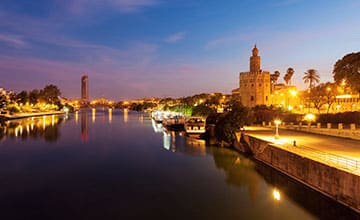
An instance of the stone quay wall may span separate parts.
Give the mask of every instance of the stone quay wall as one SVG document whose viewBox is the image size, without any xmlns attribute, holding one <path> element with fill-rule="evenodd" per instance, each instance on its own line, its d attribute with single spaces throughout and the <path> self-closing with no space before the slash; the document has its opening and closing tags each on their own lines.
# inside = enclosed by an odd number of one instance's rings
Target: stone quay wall
<svg viewBox="0 0 360 220">
<path fill-rule="evenodd" d="M 242 151 L 249 148 L 256 159 L 270 166 L 296 180 L 331 198 L 340 203 L 349 207 L 359 213 L 360 213 L 360 176 L 340 170 L 336 168 L 301 156 L 283 149 L 277 147 L 263 140 L 258 139 L 247 134 L 243 134 L 242 139 L 243 144 L 236 144 L 235 147 Z M 248 145 L 244 148 L 242 145 Z"/>
</svg>

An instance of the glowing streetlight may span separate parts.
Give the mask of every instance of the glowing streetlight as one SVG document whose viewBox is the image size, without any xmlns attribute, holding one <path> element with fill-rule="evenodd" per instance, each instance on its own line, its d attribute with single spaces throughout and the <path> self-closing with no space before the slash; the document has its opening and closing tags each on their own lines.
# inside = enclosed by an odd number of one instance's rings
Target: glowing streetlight
<svg viewBox="0 0 360 220">
<path fill-rule="evenodd" d="M 297 96 L 297 91 L 295 90 L 291 90 L 290 93 L 293 97 Z"/>
<path fill-rule="evenodd" d="M 280 201 L 281 197 L 280 192 L 275 188 L 273 191 L 273 196 L 274 200 L 279 201 Z"/>
<path fill-rule="evenodd" d="M 310 114 L 306 114 L 304 117 L 304 121 L 305 119 L 308 123 L 308 126 L 312 125 L 311 124 L 311 122 L 315 121 L 316 117 L 314 114 L 308 113 Z"/>
<path fill-rule="evenodd" d="M 341 83 L 342 86 L 345 86 L 346 84 L 346 79 L 343 79 Z"/>
<path fill-rule="evenodd" d="M 279 135 L 278 128 L 281 123 L 281 120 L 277 119 L 275 120 L 274 121 L 276 128 L 276 132 L 274 137 L 275 139 L 279 139 Z"/>
</svg>

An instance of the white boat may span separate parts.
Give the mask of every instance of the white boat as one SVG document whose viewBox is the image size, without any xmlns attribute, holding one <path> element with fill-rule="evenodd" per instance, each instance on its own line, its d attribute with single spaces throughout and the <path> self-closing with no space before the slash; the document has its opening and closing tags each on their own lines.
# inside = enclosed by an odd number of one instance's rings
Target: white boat
<svg viewBox="0 0 360 220">
<path fill-rule="evenodd" d="M 155 111 L 151 113 L 152 116 L 151 117 L 156 121 L 154 122 L 161 123 L 164 118 L 164 112 L 160 111 Z"/>
<path fill-rule="evenodd" d="M 186 134 L 190 136 L 200 136 L 200 135 L 205 133 L 206 131 L 206 118 L 202 117 L 188 117 L 190 118 L 186 118 L 185 121 L 184 126 Z"/>
</svg>

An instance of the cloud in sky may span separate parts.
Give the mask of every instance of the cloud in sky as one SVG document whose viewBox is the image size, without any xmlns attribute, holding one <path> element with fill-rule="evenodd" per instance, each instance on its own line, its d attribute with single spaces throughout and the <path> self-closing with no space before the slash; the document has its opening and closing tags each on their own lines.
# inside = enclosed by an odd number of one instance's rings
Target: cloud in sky
<svg viewBox="0 0 360 220">
<path fill-rule="evenodd" d="M 9 46 L 19 48 L 24 48 L 28 46 L 28 44 L 22 39 L 24 38 L 18 35 L 12 35 L 0 33 L 0 42 L 4 43 Z"/>
<path fill-rule="evenodd" d="M 110 8 L 114 10 L 126 13 L 129 13 L 136 12 L 144 8 L 153 6 L 158 4 L 160 3 L 156 0 L 100 0 L 102 1 L 96 0 L 68 0 L 68 8 L 72 13 L 77 14 L 87 13 L 90 12 L 105 8 Z"/>
<path fill-rule="evenodd" d="M 184 39 L 185 38 L 187 33 L 185 32 L 178 32 L 176 33 L 171 35 L 166 38 L 165 41 L 168 43 L 175 43 Z"/>
<path fill-rule="evenodd" d="M 244 5 L 235 1 L 231 4 L 207 4 L 188 2 L 191 6 L 184 6 L 183 1 L 143 0 L 70 0 L 34 1 L 29 5 L 26 0 L 16 1 L 17 7 L 13 7 L 13 0 L 4 0 L 0 5 L 0 86 L 17 91 L 24 89 L 40 88 L 49 83 L 58 84 L 66 97 L 79 97 L 79 78 L 84 72 L 90 76 L 91 97 L 103 96 L 114 99 L 169 95 L 176 96 L 190 95 L 195 92 L 228 91 L 238 86 L 238 71 L 247 71 L 249 55 L 255 42 L 259 46 L 264 70 L 273 71 L 277 68 L 282 72 L 291 65 L 297 71 L 293 79 L 301 81 L 301 74 L 308 68 L 316 68 L 322 73 L 322 80 L 331 73 L 333 63 L 345 54 L 359 48 L 358 37 L 360 33 L 355 27 L 359 25 L 359 19 L 353 19 L 355 9 L 360 3 L 345 4 L 339 3 L 333 5 L 324 12 L 320 10 L 318 15 L 303 17 L 304 12 L 324 5 L 317 3 L 308 3 L 302 0 L 273 0 L 263 4 L 252 4 L 248 6 L 259 13 L 254 18 Z M 297 3 L 304 7 L 299 11 L 294 7 L 289 6 Z M 290 7 L 285 10 L 281 7 L 275 7 L 274 3 Z"/>
</svg>

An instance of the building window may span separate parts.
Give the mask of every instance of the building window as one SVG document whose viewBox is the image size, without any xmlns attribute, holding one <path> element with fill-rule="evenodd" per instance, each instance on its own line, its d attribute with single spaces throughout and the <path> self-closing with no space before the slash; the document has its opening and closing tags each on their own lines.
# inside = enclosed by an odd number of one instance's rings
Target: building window
<svg viewBox="0 0 360 220">
<path fill-rule="evenodd" d="M 262 84 L 260 82 L 259 86 L 260 88 Z"/>
<path fill-rule="evenodd" d="M 251 96 L 251 101 L 254 101 L 254 96 Z"/>
<path fill-rule="evenodd" d="M 251 87 L 254 87 L 254 84 L 251 84 Z"/>
<path fill-rule="evenodd" d="M 268 101 L 268 96 L 266 96 L 266 101 Z"/>
</svg>

